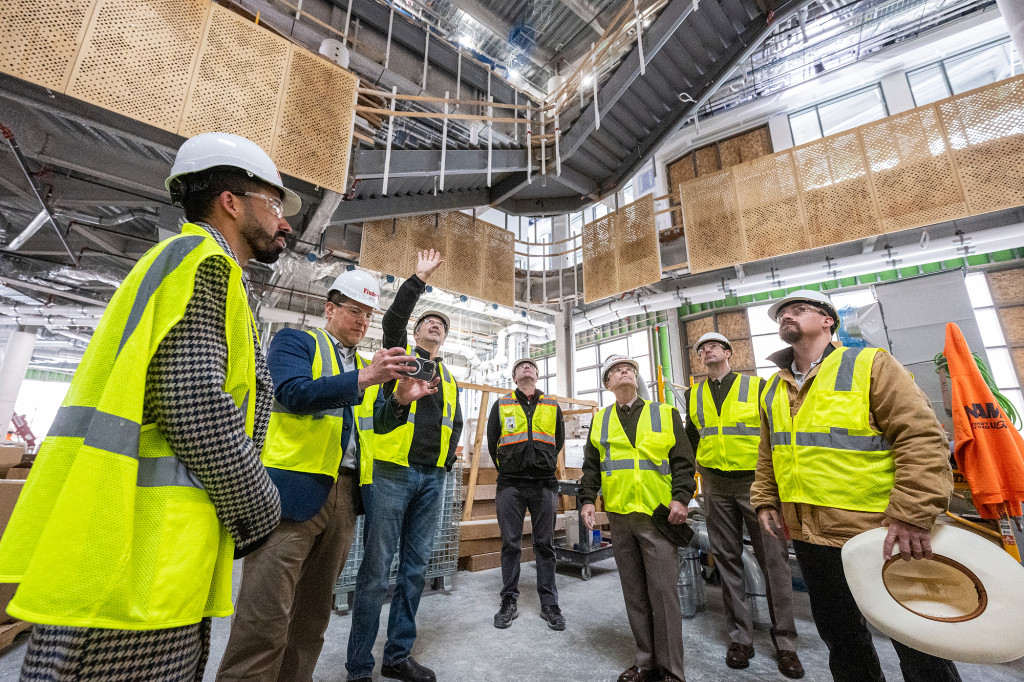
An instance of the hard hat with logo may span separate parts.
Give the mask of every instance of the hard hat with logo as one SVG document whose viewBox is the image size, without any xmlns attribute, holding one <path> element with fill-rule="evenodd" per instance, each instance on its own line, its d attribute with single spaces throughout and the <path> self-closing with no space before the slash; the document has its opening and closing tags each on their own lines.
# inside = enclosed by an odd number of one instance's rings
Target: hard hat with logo
<svg viewBox="0 0 1024 682">
<path fill-rule="evenodd" d="M 331 285 L 328 292 L 328 296 L 335 291 L 356 302 L 370 307 L 374 310 L 379 312 L 379 283 L 376 277 L 366 271 L 358 269 L 342 272 Z"/>
<path fill-rule="evenodd" d="M 414 325 L 414 333 L 423 320 L 429 317 L 434 317 L 441 320 L 445 328 L 445 333 L 447 334 L 450 328 L 450 320 L 448 316 L 440 311 L 432 310 L 428 310 L 418 317 Z"/>
<path fill-rule="evenodd" d="M 301 209 L 301 201 L 297 194 L 285 187 L 276 166 L 267 153 L 256 143 L 246 138 L 229 133 L 209 132 L 190 137 L 178 150 L 169 176 L 164 183 L 175 202 L 179 202 L 183 191 L 181 177 L 217 167 L 225 166 L 236 168 L 282 191 L 283 214 L 290 217 Z"/>
<path fill-rule="evenodd" d="M 695 351 L 699 351 L 702 345 L 708 342 L 716 341 L 732 352 L 733 349 L 730 342 L 724 335 L 716 332 L 708 332 L 700 337 L 694 347 Z"/>
<path fill-rule="evenodd" d="M 639 375 L 639 366 L 637 362 L 625 355 L 615 354 L 607 358 L 603 364 L 601 369 L 602 383 L 607 382 L 608 374 L 613 367 L 619 364 L 628 364 L 633 367 L 634 371 Z"/>
<path fill-rule="evenodd" d="M 823 310 L 834 320 L 831 330 L 833 334 L 839 326 L 839 317 L 838 312 L 828 296 L 817 291 L 811 290 L 798 290 L 791 293 L 771 306 L 768 311 L 768 315 L 774 322 L 779 322 L 779 311 L 793 302 L 805 302 Z"/>
<path fill-rule="evenodd" d="M 519 359 L 515 361 L 512 367 L 511 374 L 514 379 L 517 368 L 522 364 L 527 363 L 533 365 L 535 369 L 539 371 L 537 364 L 533 359 L 528 357 L 524 357 Z"/>
</svg>

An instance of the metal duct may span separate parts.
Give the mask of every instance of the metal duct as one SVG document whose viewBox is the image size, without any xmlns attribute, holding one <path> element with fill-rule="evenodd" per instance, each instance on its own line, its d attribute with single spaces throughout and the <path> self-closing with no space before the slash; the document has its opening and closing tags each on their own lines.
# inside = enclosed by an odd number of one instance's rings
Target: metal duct
<svg viewBox="0 0 1024 682">
<path fill-rule="evenodd" d="M 54 215 L 66 218 L 80 224 L 104 227 L 110 227 L 120 225 L 130 221 L 145 218 L 156 219 L 159 213 L 153 209 L 133 209 L 111 216 L 97 217 L 70 210 L 55 211 Z"/>
</svg>

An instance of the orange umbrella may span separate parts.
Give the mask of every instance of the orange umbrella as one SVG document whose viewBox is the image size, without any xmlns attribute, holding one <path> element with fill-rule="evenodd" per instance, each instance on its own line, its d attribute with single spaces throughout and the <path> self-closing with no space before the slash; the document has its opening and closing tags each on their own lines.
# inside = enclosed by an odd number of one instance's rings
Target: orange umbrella
<svg viewBox="0 0 1024 682">
<path fill-rule="evenodd" d="M 967 479 L 971 489 L 973 502 L 981 518 L 998 519 L 1003 514 L 1017 517 L 1021 516 L 1021 504 L 1024 499 L 1024 439 L 1004 413 L 980 372 L 957 324 L 947 322 L 944 354 L 947 360 L 952 390 L 952 406 L 954 429 L 954 455 L 958 467 Z"/>
</svg>

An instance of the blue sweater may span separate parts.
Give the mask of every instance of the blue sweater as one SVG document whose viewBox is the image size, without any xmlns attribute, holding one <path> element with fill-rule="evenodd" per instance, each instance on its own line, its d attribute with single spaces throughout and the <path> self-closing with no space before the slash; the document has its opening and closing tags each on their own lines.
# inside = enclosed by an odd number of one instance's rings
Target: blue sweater
<svg viewBox="0 0 1024 682">
<path fill-rule="evenodd" d="M 312 414 L 323 410 L 344 408 L 342 439 L 342 448 L 353 435 L 352 429 L 355 422 L 352 406 L 360 404 L 361 397 L 358 385 L 359 370 L 344 372 L 330 377 L 312 378 L 312 367 L 316 352 L 316 341 L 309 333 L 287 328 L 279 331 L 272 340 L 267 355 L 267 362 L 273 379 L 275 399 L 291 412 L 298 414 Z M 296 521 L 307 521 L 320 510 L 333 484 L 331 476 L 272 468 L 268 468 L 268 473 L 280 491 L 283 518 Z M 356 476 L 358 476 L 358 438 Z"/>
</svg>

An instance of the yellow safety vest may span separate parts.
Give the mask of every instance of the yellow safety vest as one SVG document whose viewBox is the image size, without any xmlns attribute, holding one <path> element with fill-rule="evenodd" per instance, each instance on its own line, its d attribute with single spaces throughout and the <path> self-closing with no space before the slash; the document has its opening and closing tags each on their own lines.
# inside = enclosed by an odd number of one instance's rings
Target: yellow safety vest
<svg viewBox="0 0 1024 682">
<path fill-rule="evenodd" d="M 589 439 L 601 455 L 602 487 L 605 508 L 609 511 L 622 514 L 636 512 L 651 515 L 660 503 L 668 507 L 672 499 L 672 487 L 671 470 L 668 456 L 675 443 L 673 420 L 674 407 L 661 403 L 644 400 L 644 407 L 638 421 L 634 446 L 630 442 L 618 418 L 615 404 L 598 411 L 592 423 Z"/>
<path fill-rule="evenodd" d="M 115 293 L 102 318 L 45 441 L 0 544 L 0 581 L 21 583 L 7 613 L 30 622 L 55 625 L 140 630 L 163 629 L 193 624 L 208 616 L 226 616 L 232 614 L 231 589 L 234 544 L 202 485 L 176 456 L 155 424 L 142 424 L 147 369 L 162 339 L 183 316 L 193 293 L 197 269 L 206 258 L 222 257 L 230 266 L 225 325 L 228 350 L 227 374 L 223 387 L 244 415 L 246 433 L 252 438 L 255 415 L 255 322 L 250 310 L 240 268 L 204 229 L 186 222 L 180 235 L 159 243 L 142 257 Z"/>
<path fill-rule="evenodd" d="M 385 434 L 374 434 L 374 459 L 409 467 L 409 452 L 412 442 L 418 401 L 414 401 L 410 406 L 406 423 Z M 447 457 L 452 434 L 458 387 L 454 378 L 438 358 L 437 365 L 440 372 L 444 410 L 441 421 L 441 442 L 436 466 L 444 468 Z M 412 348 L 407 345 L 406 352 L 410 355 L 414 354 Z"/>
<path fill-rule="evenodd" d="M 700 437 L 696 458 L 702 466 L 727 471 L 739 471 L 754 470 L 757 462 L 760 430 L 758 398 L 762 379 L 739 373 L 734 381 L 722 406 L 722 414 L 718 413 L 707 378 L 691 391 L 689 406 L 689 419 L 699 429 Z"/>
<path fill-rule="evenodd" d="M 775 374 L 762 395 L 762 405 L 769 420 L 773 465 L 781 501 L 810 504 L 864 512 L 883 512 L 887 507 L 895 470 L 891 447 L 880 432 L 870 427 L 870 377 L 873 361 L 881 349 L 840 347 L 831 352 L 821 364 L 796 416 L 792 417 L 787 388 Z"/>
<path fill-rule="evenodd" d="M 498 400 L 500 421 L 502 430 L 498 442 L 498 454 L 499 458 L 513 456 L 524 449 L 532 436 L 535 449 L 552 454 L 555 448 L 558 407 L 557 402 L 543 395 L 535 406 L 531 421 L 527 416 L 514 391 Z M 498 459 L 494 462 L 498 466 Z"/>
<path fill-rule="evenodd" d="M 262 459 L 265 467 L 317 474 L 324 474 L 336 479 L 344 453 L 341 442 L 344 408 L 335 408 L 311 414 L 294 414 L 275 398 Z M 374 386 L 367 389 L 360 404 L 352 407 L 360 446 L 361 469 L 360 473 L 361 483 L 366 467 L 361 459 L 370 458 L 370 476 L 372 481 L 372 440 L 373 432 L 372 407 L 379 387 Z M 325 331 L 321 329 L 306 331 L 316 340 L 316 349 L 311 367 L 312 380 L 339 374 L 341 370 L 334 347 Z M 355 360 L 357 369 L 362 369 L 368 363 L 356 353 Z"/>
</svg>

